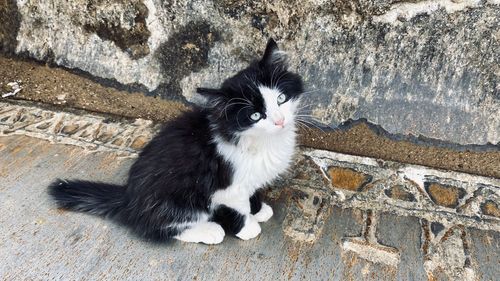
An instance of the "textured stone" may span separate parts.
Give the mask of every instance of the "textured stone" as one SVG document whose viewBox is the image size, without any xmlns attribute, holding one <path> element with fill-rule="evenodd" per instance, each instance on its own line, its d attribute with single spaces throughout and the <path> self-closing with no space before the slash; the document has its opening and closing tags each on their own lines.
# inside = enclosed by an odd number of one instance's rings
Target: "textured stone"
<svg viewBox="0 0 500 281">
<path fill-rule="evenodd" d="M 444 225 L 438 222 L 432 222 L 430 226 L 430 228 L 432 232 L 434 235 L 438 235 L 444 228 Z"/>
<path fill-rule="evenodd" d="M 103 143 L 105 143 L 107 142 L 113 137 L 114 133 L 112 132 L 111 132 L 106 131 L 102 132 L 98 135 L 97 140 Z"/>
<path fill-rule="evenodd" d="M 0 25 L 0 53 L 12 53 L 14 52 L 18 42 L 17 43 L 16 37 L 20 26 L 20 22 L 21 18 L 17 8 L 16 0 L 0 0 L 0 19 L 2 19 L 2 23 Z"/>
<path fill-rule="evenodd" d="M 480 206 L 482 202 L 490 201 L 498 202 L 499 179 L 449 171 L 443 171 L 422 167 L 363 157 L 347 155 L 333 152 L 316 150 L 308 150 L 303 153 L 313 161 L 329 181 L 325 184 L 320 180 L 314 180 L 314 185 L 332 191 L 331 203 L 346 208 L 357 208 L 361 210 L 374 213 L 387 212 L 404 216 L 411 216 L 434 223 L 428 223 L 429 235 L 435 234 L 441 237 L 445 231 L 438 231 L 441 223 L 445 229 L 453 225 L 482 229 L 500 231 L 500 225 L 497 218 L 493 217 L 483 218 Z M 332 167 L 345 169 L 352 173 L 353 168 L 359 173 L 370 175 L 374 178 L 361 192 L 352 192 L 355 188 L 348 189 L 330 188 L 332 180 L 329 171 Z M 414 195 L 415 201 L 394 200 L 387 197 L 386 190 L 398 185 L 404 186 L 406 191 Z M 427 193 L 431 184 L 436 185 L 429 189 L 435 195 L 434 199 Z M 295 180 L 300 183 L 305 183 L 301 180 Z M 440 205 L 433 200 L 439 201 Z M 450 206 L 460 206 L 455 208 Z"/>
<path fill-rule="evenodd" d="M 208 55 L 211 48 L 220 37 L 217 31 L 212 28 L 208 22 L 202 21 L 190 22 L 183 26 L 177 31 L 165 42 L 161 44 L 156 54 L 159 63 L 163 74 L 165 78 L 165 82 L 160 85 L 156 91 L 157 95 L 165 96 L 180 95 L 182 91 L 180 84 L 181 79 L 188 75 L 192 72 L 196 72 L 208 66 Z"/>
<path fill-rule="evenodd" d="M 328 174 L 331 180 L 331 183 L 333 187 L 347 190 L 352 191 L 362 191 L 364 186 L 370 182 L 372 178 L 371 176 L 351 169 L 339 167 L 332 167 L 328 169 Z"/>
<path fill-rule="evenodd" d="M 110 120 L 100 116 L 84 115 L 77 115 L 72 113 L 60 112 L 54 112 L 47 110 L 27 106 L 15 105 L 0 102 L 0 136 L 15 134 L 20 134 L 48 140 L 58 143 L 80 146 L 93 151 L 114 151 L 119 154 L 125 156 L 132 156 L 137 155 L 138 151 L 142 148 L 157 131 L 157 127 L 153 126 L 152 122 L 141 119 L 137 119 L 132 122 L 125 120 L 119 123 Z M 129 141 L 125 143 L 125 138 Z M 107 142 L 112 142 L 110 146 Z M 132 144 L 127 147 L 130 142 Z"/>
<path fill-rule="evenodd" d="M 465 194 L 465 190 L 457 187 L 444 185 L 442 184 L 430 182 L 425 182 L 425 189 L 431 198 L 436 204 L 450 208 L 457 208 L 459 201 Z"/>
<path fill-rule="evenodd" d="M 405 190 L 403 185 L 396 185 L 391 187 L 391 188 L 384 191 L 387 196 L 392 198 L 395 199 L 412 202 L 416 201 L 415 196 L 411 193 Z"/>
<path fill-rule="evenodd" d="M 124 143 L 124 140 L 122 138 L 119 138 L 115 139 L 112 143 L 113 145 L 120 146 Z"/>
<path fill-rule="evenodd" d="M 64 126 L 61 131 L 66 134 L 73 134 L 78 130 L 80 126 L 77 124 L 71 124 Z M 42 129 L 41 127 L 40 129 Z"/>
<path fill-rule="evenodd" d="M 497 203 L 489 200 L 484 203 L 483 203 L 481 207 L 483 214 L 491 216 L 496 216 L 494 217 L 500 218 L 500 209 Z"/>
<path fill-rule="evenodd" d="M 390 133 L 418 135 L 463 144 L 500 143 L 499 38 L 500 7 L 498 1 L 453 0 L 407 1 L 386 0 L 328 1 L 316 0 L 300 1 L 196 0 L 162 1 L 157 0 L 109 1 L 83 0 L 70 1 L 54 0 L 32 0 L 19 2 L 7 1 L 0 15 L 20 15 L 6 26 L 8 38 L 0 37 L 3 45 L 15 46 L 16 53 L 71 68 L 77 68 L 96 76 L 131 85 L 165 98 L 180 98 L 196 102 L 195 87 L 215 87 L 224 79 L 239 70 L 261 53 L 267 38 L 274 37 L 285 50 L 289 51 L 290 65 L 303 76 L 311 93 L 304 95 L 304 103 L 313 105 L 305 112 L 332 128 L 347 120 L 365 118 L 370 122 L 380 125 Z"/>
<path fill-rule="evenodd" d="M 98 1 L 88 1 L 87 7 L 88 16 L 82 24 L 85 31 L 97 34 L 102 40 L 109 40 L 113 42 L 123 51 L 128 53 L 134 60 L 148 55 L 150 50 L 147 42 L 151 34 L 147 28 L 145 20 L 148 14 L 148 8 L 140 1 L 110 1 Z M 120 9 L 116 9 L 117 6 L 124 9 L 124 13 L 120 13 Z"/>
<path fill-rule="evenodd" d="M 149 140 L 149 139 L 143 136 L 139 136 L 131 143 L 130 147 L 135 150 L 139 150 L 143 148 Z"/>
</svg>

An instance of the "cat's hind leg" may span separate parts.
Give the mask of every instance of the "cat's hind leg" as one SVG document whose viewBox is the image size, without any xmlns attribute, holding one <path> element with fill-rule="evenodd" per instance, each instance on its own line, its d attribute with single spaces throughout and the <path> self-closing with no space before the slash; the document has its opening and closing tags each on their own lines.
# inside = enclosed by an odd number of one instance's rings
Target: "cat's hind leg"
<svg viewBox="0 0 500 281">
<path fill-rule="evenodd" d="M 250 214 L 244 215 L 233 209 L 224 205 L 220 205 L 215 208 L 212 218 L 212 220 L 222 225 L 226 232 L 232 234 L 241 239 L 246 240 L 254 238 L 258 236 L 261 232 L 261 228 L 256 219 Z"/>
<path fill-rule="evenodd" d="M 225 232 L 221 225 L 214 222 L 205 221 L 203 222 L 198 222 L 191 225 L 176 236 L 174 238 L 181 241 L 188 242 L 196 243 L 213 244 L 218 244 L 222 242 L 225 236 Z"/>
</svg>

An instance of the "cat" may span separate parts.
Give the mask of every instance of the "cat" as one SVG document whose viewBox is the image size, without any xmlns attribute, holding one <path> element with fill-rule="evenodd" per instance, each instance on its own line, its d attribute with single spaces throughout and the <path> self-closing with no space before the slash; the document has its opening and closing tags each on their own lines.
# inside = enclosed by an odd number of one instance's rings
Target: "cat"
<svg viewBox="0 0 500 281">
<path fill-rule="evenodd" d="M 246 240 L 257 237 L 261 231 L 259 223 L 269 220 L 273 214 L 272 208 L 261 200 L 259 190 L 270 183 L 290 167 L 296 146 L 296 114 L 303 89 L 302 77 L 288 70 L 286 54 L 280 50 L 274 40 L 270 39 L 260 60 L 255 60 L 246 68 L 224 81 L 219 89 L 198 88 L 196 92 L 207 100 L 203 105 L 196 105 L 190 110 L 164 125 L 163 129 L 145 146 L 132 166 L 125 186 L 96 182 L 57 179 L 49 187 L 49 194 L 61 208 L 88 213 L 109 218 L 128 227 L 135 233 L 148 240 L 165 241 L 176 239 L 187 242 L 214 244 L 221 243 L 227 234 Z"/>
</svg>

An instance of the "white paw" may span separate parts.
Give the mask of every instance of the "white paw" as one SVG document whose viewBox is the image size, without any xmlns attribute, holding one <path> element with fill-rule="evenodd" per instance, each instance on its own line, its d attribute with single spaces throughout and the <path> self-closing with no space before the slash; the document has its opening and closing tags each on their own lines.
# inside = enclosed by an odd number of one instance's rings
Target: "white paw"
<svg viewBox="0 0 500 281">
<path fill-rule="evenodd" d="M 219 224 L 212 222 L 203 222 L 194 225 L 190 228 L 185 230 L 179 235 L 173 238 L 186 242 L 198 243 L 211 244 L 218 244 L 222 242 L 224 238 L 225 234 L 224 230 Z"/>
<path fill-rule="evenodd" d="M 256 237 L 260 234 L 261 230 L 261 228 L 259 224 L 255 218 L 251 215 L 248 215 L 246 219 L 244 227 L 240 230 L 240 232 L 236 234 L 237 237 L 243 240 L 248 240 Z"/>
<path fill-rule="evenodd" d="M 273 215 L 273 211 L 271 207 L 265 203 L 262 203 L 262 206 L 259 212 L 254 215 L 254 217 L 257 221 L 258 222 L 265 222 L 269 220 L 272 216 Z"/>
</svg>

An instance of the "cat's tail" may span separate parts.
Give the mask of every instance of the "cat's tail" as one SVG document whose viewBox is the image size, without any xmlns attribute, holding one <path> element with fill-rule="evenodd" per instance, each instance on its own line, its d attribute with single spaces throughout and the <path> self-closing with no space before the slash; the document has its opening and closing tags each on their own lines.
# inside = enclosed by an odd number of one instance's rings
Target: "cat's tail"
<svg viewBox="0 0 500 281">
<path fill-rule="evenodd" d="M 104 216 L 111 216 L 115 215 L 123 209 L 125 205 L 125 187 L 123 186 L 97 182 L 83 181 L 70 181 L 57 179 L 49 186 L 48 191 L 51 196 L 57 203 L 59 207 L 70 210 L 90 213 L 95 215 Z"/>
</svg>

